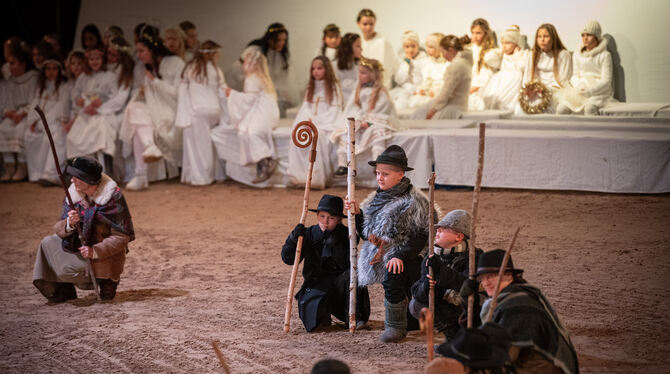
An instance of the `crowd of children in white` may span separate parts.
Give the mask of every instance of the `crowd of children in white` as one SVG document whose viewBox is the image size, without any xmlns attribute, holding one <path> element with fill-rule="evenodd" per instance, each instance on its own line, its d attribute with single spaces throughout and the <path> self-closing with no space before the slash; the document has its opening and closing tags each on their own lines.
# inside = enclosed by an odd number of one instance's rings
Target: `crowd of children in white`
<svg viewBox="0 0 670 374">
<path fill-rule="evenodd" d="M 75 50 L 62 59 L 57 35 L 49 35 L 32 47 L 16 36 L 5 41 L 0 90 L 0 150 L 3 160 L 1 182 L 29 180 L 44 185 L 60 184 L 47 138 L 34 108 L 38 103 L 47 116 L 61 163 L 89 154 L 104 164 L 105 172 L 127 182 L 127 190 L 144 190 L 150 182 L 175 177 L 181 173 L 181 182 L 193 185 L 213 184 L 223 146 L 222 133 L 235 128 L 239 137 L 240 165 L 256 165 L 255 184 L 268 180 L 278 163 L 272 132 L 289 108 L 300 104 L 291 67 L 287 29 L 281 23 L 270 24 L 262 38 L 250 42 L 237 61 L 224 74 L 217 64 L 222 48 L 211 40 L 200 43 L 195 25 L 187 21 L 165 30 L 143 23 L 134 28 L 134 49 L 118 26 L 108 26 L 102 35 L 94 24 L 85 26 L 81 35 L 83 51 Z M 370 9 L 361 9 L 356 20 L 361 32 L 342 34 L 337 25 L 329 24 L 323 29 L 323 44 L 312 61 L 304 97 L 293 125 L 309 119 L 319 128 L 317 164 L 314 168 L 313 184 L 326 187 L 332 179 L 346 175 L 346 117 L 356 117 L 356 153 L 371 150 L 373 161 L 385 148 L 400 119 L 454 119 L 469 111 L 505 109 L 524 114 L 519 95 L 532 105 L 541 105 L 549 90 L 552 94 L 541 108 L 545 113 L 594 115 L 613 98 L 612 61 L 598 21 L 588 22 L 581 32 L 582 43 L 572 54 L 565 48 L 552 24 L 539 25 L 530 50 L 516 25 L 509 26 L 497 39 L 487 21 L 480 18 L 472 22 L 470 35 L 459 36 L 431 33 L 422 43 L 414 30 L 403 33 L 400 57 L 387 39 L 375 31 L 376 16 Z M 307 160 L 302 149 L 290 147 L 288 173 L 291 183 L 305 183 Z"/>
</svg>

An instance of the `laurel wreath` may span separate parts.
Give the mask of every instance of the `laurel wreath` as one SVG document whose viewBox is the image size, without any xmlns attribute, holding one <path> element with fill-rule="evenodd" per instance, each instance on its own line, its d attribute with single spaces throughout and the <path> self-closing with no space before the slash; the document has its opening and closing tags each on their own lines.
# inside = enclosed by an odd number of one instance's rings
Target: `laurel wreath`
<svg viewBox="0 0 670 374">
<path fill-rule="evenodd" d="M 541 81 L 532 81 L 527 83 L 520 89 L 519 100 L 520 105 L 524 112 L 528 114 L 537 114 L 544 113 L 551 103 L 552 93 Z M 541 102 L 535 105 L 531 105 L 530 106 L 528 92 L 535 91 L 538 96 L 542 98 Z"/>
</svg>

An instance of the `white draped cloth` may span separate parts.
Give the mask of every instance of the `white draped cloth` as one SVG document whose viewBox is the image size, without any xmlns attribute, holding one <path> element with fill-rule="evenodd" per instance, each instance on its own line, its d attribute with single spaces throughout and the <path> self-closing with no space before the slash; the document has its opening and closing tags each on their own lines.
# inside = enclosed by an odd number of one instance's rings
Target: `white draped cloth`
<svg viewBox="0 0 670 374">
<path fill-rule="evenodd" d="M 312 174 L 311 187 L 317 189 L 322 189 L 330 186 L 330 180 L 337 165 L 337 145 L 329 141 L 330 134 L 342 118 L 342 101 L 336 86 L 330 103 L 326 100 L 326 93 L 325 82 L 321 81 L 315 81 L 314 95 L 311 102 L 304 101 L 293 123 L 293 129 L 302 121 L 311 120 L 316 126 L 318 131 L 317 152 Z M 300 148 L 291 143 L 288 154 L 288 167 L 287 174 L 292 185 L 304 185 L 307 178 L 307 173 L 309 166 L 309 156 L 312 147 Z"/>
<path fill-rule="evenodd" d="M 503 54 L 500 49 L 495 52 L 502 54 L 502 60 L 500 65 L 500 69 L 491 79 L 487 85 L 480 93 L 480 97 L 482 98 L 485 108 L 489 110 L 506 109 L 513 109 L 518 100 L 519 91 L 521 87 L 528 51 L 524 50 L 516 50 L 512 55 Z"/>
<path fill-rule="evenodd" d="M 399 66 L 393 78 L 396 85 L 390 92 L 393 101 L 397 111 L 407 108 L 409 99 L 416 91 L 418 87 L 423 80 L 421 73 L 422 68 L 428 59 L 425 52 L 421 51 L 411 60 L 399 59 Z"/>
<path fill-rule="evenodd" d="M 6 88 L 8 102 L 4 106 L 4 114 L 9 111 L 22 112 L 29 112 L 33 109 L 28 107 L 36 94 L 38 74 L 35 70 L 31 70 L 17 77 L 10 75 Z M 11 118 L 4 118 L 0 124 L 0 152 L 5 153 L 18 153 L 23 155 L 23 137 L 26 125 L 26 117 L 17 124 Z"/>
</svg>

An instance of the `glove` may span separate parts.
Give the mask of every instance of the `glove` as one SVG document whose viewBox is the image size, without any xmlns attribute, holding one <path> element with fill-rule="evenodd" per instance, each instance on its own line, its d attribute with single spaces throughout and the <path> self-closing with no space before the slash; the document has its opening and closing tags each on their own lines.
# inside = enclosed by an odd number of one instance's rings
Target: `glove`
<svg viewBox="0 0 670 374">
<path fill-rule="evenodd" d="M 466 279 L 462 285 L 461 289 L 460 290 L 460 295 L 463 299 L 467 299 L 468 297 L 477 293 L 479 289 L 479 282 L 475 280 L 467 279 Z"/>
<path fill-rule="evenodd" d="M 427 258 L 427 265 L 428 267 L 433 269 L 433 273 L 434 277 L 436 277 L 438 273 L 439 274 L 441 266 L 441 261 L 437 255 L 434 255 Z"/>
<path fill-rule="evenodd" d="M 307 230 L 305 226 L 303 224 L 299 223 L 300 224 L 297 224 L 293 231 L 294 234 L 296 238 L 300 236 L 305 236 L 307 232 Z"/>
</svg>

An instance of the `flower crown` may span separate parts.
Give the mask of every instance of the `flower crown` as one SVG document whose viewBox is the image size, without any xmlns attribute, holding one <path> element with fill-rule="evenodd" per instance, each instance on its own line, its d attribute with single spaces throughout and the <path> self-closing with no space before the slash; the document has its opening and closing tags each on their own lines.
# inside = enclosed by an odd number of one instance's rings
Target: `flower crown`
<svg viewBox="0 0 670 374">
<path fill-rule="evenodd" d="M 276 26 L 278 27 L 273 27 L 269 28 L 267 32 L 269 33 L 282 32 L 286 32 L 286 31 L 285 27 L 281 26 Z"/>
<path fill-rule="evenodd" d="M 203 53 L 214 53 L 220 50 L 220 48 L 210 48 L 208 49 L 198 49 L 198 52 Z"/>
<path fill-rule="evenodd" d="M 383 66 L 378 60 L 365 58 L 366 57 L 361 57 L 359 61 L 359 65 L 365 67 L 375 70 L 379 72 L 383 72 L 384 71 Z"/>
<path fill-rule="evenodd" d="M 110 41 L 109 46 L 110 47 L 116 50 L 124 52 L 128 52 L 129 50 L 129 46 L 122 46 L 116 43 Z"/>
<path fill-rule="evenodd" d="M 143 33 L 142 38 L 143 39 L 147 40 L 148 42 L 154 46 L 158 46 L 158 42 L 153 36 L 148 33 L 144 32 L 146 33 Z"/>
</svg>

